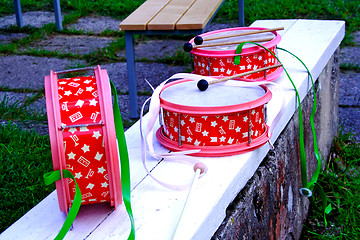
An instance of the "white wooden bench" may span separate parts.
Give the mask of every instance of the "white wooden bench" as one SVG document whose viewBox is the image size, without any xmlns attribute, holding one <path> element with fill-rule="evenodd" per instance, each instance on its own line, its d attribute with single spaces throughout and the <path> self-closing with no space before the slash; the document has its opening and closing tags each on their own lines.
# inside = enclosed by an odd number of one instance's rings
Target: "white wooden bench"
<svg viewBox="0 0 360 240">
<path fill-rule="evenodd" d="M 240 155 L 218 158 L 200 158 L 208 167 L 208 171 L 197 183 L 192 193 L 192 199 L 188 205 L 192 215 L 186 219 L 186 229 L 180 239 L 210 239 L 223 220 L 227 207 L 252 176 L 268 152 L 270 147 L 267 144 L 255 151 Z M 175 191 L 164 188 L 155 182 L 146 174 L 141 161 L 139 126 L 139 121 L 126 132 L 127 143 L 129 150 L 131 169 L 132 197 L 132 204 L 136 227 L 136 238 L 140 240 L 154 239 L 167 240 L 171 238 L 187 195 L 187 191 Z M 322 70 L 338 47 L 344 36 L 346 24 L 342 21 L 304 20 L 262 20 L 254 22 L 251 26 L 272 28 L 282 26 L 286 29 L 280 32 L 282 39 L 279 46 L 288 50 L 299 56 L 305 63 L 316 80 Z M 74 224 L 74 229 L 68 233 L 64 239 L 126 239 L 130 229 L 130 225 L 127 214 L 123 205 L 115 211 L 106 204 L 82 206 Z M 65 215 L 59 211 L 56 193 L 53 192 L 41 202 L 0 235 L 0 239 L 52 239 L 56 236 L 64 221 Z M 159 163 L 149 158 L 148 164 L 152 169 L 152 173 L 159 178 L 171 180 L 177 179 L 182 182 L 190 181 L 194 173 L 188 166 L 164 161 Z M 275 142 L 293 114 L 297 107 L 294 90 L 284 73 L 276 82 L 282 86 L 285 92 L 285 112 L 273 131 L 272 142 Z M 293 79 L 303 100 L 311 87 L 307 74 L 297 61 L 286 53 L 279 51 L 279 57 Z M 273 103 L 268 105 L 269 114 L 273 114 L 275 105 L 279 104 L 279 98 L 274 98 Z M 156 150 L 162 152 L 167 151 L 157 143 Z"/>
</svg>

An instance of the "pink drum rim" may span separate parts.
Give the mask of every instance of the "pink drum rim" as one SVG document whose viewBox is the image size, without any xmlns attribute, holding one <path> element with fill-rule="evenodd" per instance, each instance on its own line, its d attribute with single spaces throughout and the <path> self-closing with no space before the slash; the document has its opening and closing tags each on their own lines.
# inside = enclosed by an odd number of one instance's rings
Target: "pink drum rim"
<svg viewBox="0 0 360 240">
<path fill-rule="evenodd" d="M 180 147 L 178 142 L 170 139 L 164 134 L 164 130 L 162 126 L 158 129 L 156 133 L 156 137 L 158 140 L 164 147 L 173 151 L 179 151 L 196 150 L 200 149 L 200 151 L 196 153 L 190 154 L 189 155 L 205 157 L 214 157 L 229 156 L 249 152 L 254 150 L 260 147 L 266 143 L 270 139 L 268 135 L 269 130 L 269 126 L 265 123 L 265 129 L 264 133 L 255 139 L 251 140 L 250 146 L 248 143 L 244 143 L 236 145 L 218 146 L 197 146 L 184 143 Z"/>
<path fill-rule="evenodd" d="M 105 153 L 109 157 L 107 161 L 107 165 L 109 177 L 110 201 L 111 206 L 117 207 L 122 202 L 120 170 L 119 156 L 117 144 L 113 113 L 111 96 L 111 92 L 109 80 L 108 75 L 106 69 L 102 69 L 97 65 L 98 71 L 95 71 L 95 77 L 97 84 L 98 90 L 101 115 L 104 121 L 103 130 L 104 136 L 103 136 L 105 148 Z"/>
<path fill-rule="evenodd" d="M 170 83 L 166 84 L 160 93 L 160 106 L 165 109 L 169 111 L 176 112 L 180 112 L 184 114 L 201 115 L 207 114 L 210 115 L 229 114 L 238 112 L 246 110 L 252 109 L 265 104 L 269 102 L 272 98 L 272 94 L 270 90 L 264 85 L 258 85 L 265 90 L 265 94 L 256 100 L 245 103 L 231 105 L 225 106 L 207 107 L 203 107 L 189 106 L 178 104 L 172 103 L 163 99 L 161 96 L 161 92 L 167 88 L 176 84 L 184 82 L 193 81 L 188 79 L 182 79 L 180 80 L 176 80 Z"/>
<path fill-rule="evenodd" d="M 235 50 L 207 50 L 199 48 L 196 48 L 191 51 L 192 54 L 201 56 L 212 57 L 231 57 L 239 55 L 244 56 L 256 53 L 260 50 L 264 49 L 258 46 L 243 49 L 241 54 L 235 54 Z M 264 30 L 268 28 L 254 27 L 238 27 L 236 28 L 228 28 L 209 32 L 201 34 L 202 37 L 217 33 L 236 30 Z M 281 35 L 276 32 L 277 31 L 272 31 L 273 34 L 275 34 L 275 38 L 267 42 L 263 43 L 261 43 L 264 47 L 269 48 L 276 46 L 281 40 Z M 194 42 L 195 37 L 189 41 L 192 45 Z"/>
<path fill-rule="evenodd" d="M 60 133 L 59 127 L 61 126 L 60 108 L 58 98 L 57 79 L 55 73 L 51 70 L 49 76 L 45 76 L 45 88 L 46 104 L 48 120 L 49 136 L 50 140 L 52 157 L 53 165 L 54 170 L 60 170 L 65 169 L 66 164 L 64 152 L 63 141 L 63 137 Z M 68 184 L 66 184 L 66 179 L 65 182 L 60 180 L 55 182 L 57 191 L 59 206 L 61 212 L 67 212 L 69 207 L 71 203 Z"/>
</svg>

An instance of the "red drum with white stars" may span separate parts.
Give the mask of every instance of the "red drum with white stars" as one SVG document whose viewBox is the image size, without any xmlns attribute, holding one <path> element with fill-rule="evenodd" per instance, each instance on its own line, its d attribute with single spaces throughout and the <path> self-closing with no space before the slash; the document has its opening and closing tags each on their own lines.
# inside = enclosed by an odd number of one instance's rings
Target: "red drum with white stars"
<svg viewBox="0 0 360 240">
<path fill-rule="evenodd" d="M 162 126 L 157 132 L 156 136 L 160 143 L 167 148 L 176 151 L 200 149 L 201 151 L 193 155 L 206 156 L 219 156 L 232 155 L 252 150 L 262 145 L 268 141 L 268 127 L 266 123 L 266 103 L 270 100 L 272 95 L 270 90 L 264 85 L 258 86 L 246 87 L 232 86 L 230 81 L 227 83 L 219 83 L 212 85 L 205 91 L 199 91 L 196 85 L 197 81 L 186 80 L 182 79 L 166 84 L 160 94 L 160 103 L 162 110 Z"/>
<path fill-rule="evenodd" d="M 106 72 L 98 67 L 93 76 L 76 77 L 57 79 L 57 73 L 51 72 L 50 76 L 46 76 L 45 82 L 49 128 L 49 133 L 51 142 L 54 170 L 63 169 L 69 170 L 74 176 L 78 184 L 82 194 L 82 204 L 87 204 L 105 202 L 109 202 L 115 206 L 121 203 L 121 193 L 118 154 L 116 143 L 115 133 L 111 105 L 112 107 L 109 81 Z M 58 196 L 61 210 L 63 211 L 70 206 L 75 194 L 75 184 L 73 180 L 69 179 L 65 179 L 63 184 L 60 180 L 57 184 Z"/>
<path fill-rule="evenodd" d="M 190 52 L 193 54 L 195 74 L 206 76 L 230 76 L 243 73 L 278 64 L 279 63 L 275 57 L 264 49 L 256 45 L 248 43 L 244 45 L 241 55 L 240 65 L 235 65 L 234 62 L 235 52 L 238 44 L 208 47 L 195 48 Z M 271 32 L 261 33 L 254 35 L 240 36 L 206 41 L 206 44 L 213 44 L 225 42 L 246 41 L 253 39 L 260 39 L 273 38 L 272 40 L 259 43 L 270 50 L 273 54 L 277 56 L 276 46 L 281 41 L 281 36 L 275 31 Z M 273 81 L 283 72 L 282 67 L 278 67 L 248 75 L 238 79 L 245 81 Z M 204 38 L 208 37 L 216 37 L 235 34 L 252 31 L 265 29 L 266 28 L 244 27 L 240 27 L 238 28 L 231 28 L 208 32 L 200 35 L 198 35 Z M 194 44 L 194 38 L 188 42 Z"/>
</svg>

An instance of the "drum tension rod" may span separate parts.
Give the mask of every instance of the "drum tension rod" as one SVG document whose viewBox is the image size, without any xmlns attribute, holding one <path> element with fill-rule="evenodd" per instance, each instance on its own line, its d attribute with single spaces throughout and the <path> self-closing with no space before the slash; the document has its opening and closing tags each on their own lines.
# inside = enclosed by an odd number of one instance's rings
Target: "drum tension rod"
<svg viewBox="0 0 360 240">
<path fill-rule="evenodd" d="M 103 122 L 99 122 L 99 123 L 81 124 L 76 125 L 62 126 L 61 126 L 57 129 L 62 130 L 70 128 L 86 127 L 97 126 L 104 126 L 104 123 Z"/>
<path fill-rule="evenodd" d="M 178 139 L 179 147 L 183 146 L 182 145 L 181 134 L 181 113 L 179 113 L 178 122 Z"/>
<path fill-rule="evenodd" d="M 252 126 L 250 125 L 252 125 L 251 118 L 251 112 L 252 111 L 248 110 L 249 127 L 248 134 L 248 145 L 250 145 L 252 140 L 251 137 L 252 130 Z"/>
</svg>

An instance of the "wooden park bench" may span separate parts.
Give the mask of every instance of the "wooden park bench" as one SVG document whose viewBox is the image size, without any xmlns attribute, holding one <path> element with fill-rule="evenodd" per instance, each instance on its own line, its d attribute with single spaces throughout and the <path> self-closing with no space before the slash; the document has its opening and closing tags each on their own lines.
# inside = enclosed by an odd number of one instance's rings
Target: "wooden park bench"
<svg viewBox="0 0 360 240">
<path fill-rule="evenodd" d="M 180 238 L 186 240 L 192 239 L 209 240 L 217 230 L 226 216 L 227 208 L 238 194 L 242 191 L 271 148 L 266 144 L 254 151 L 239 155 L 213 158 L 209 157 L 200 158 L 208 167 L 207 173 L 198 181 L 192 192 L 192 200 L 187 204 L 190 214 L 186 219 L 186 230 Z M 147 174 L 142 165 L 139 126 L 138 122 L 125 132 L 129 152 L 131 176 L 132 204 L 136 228 L 136 239 L 143 240 L 151 239 L 164 240 L 170 240 L 187 196 L 187 191 L 178 191 L 166 189 L 158 184 Z M 255 22 L 250 26 L 271 28 L 284 26 L 285 30 L 280 32 L 282 39 L 278 46 L 287 49 L 300 57 L 308 67 L 314 79 L 318 79 L 338 48 L 345 34 L 345 23 L 341 21 L 301 20 L 260 20 Z M 95 204 L 82 206 L 75 221 L 73 230 L 68 232 L 65 239 L 111 239 L 122 240 L 127 238 L 130 230 L 130 223 L 123 203 L 116 211 L 107 204 Z M 0 235 L 0 240 L 11 239 L 24 239 L 31 240 L 52 239 L 56 236 L 64 221 L 65 215 L 59 211 L 56 192 L 53 192 Z M 284 89 L 284 113 L 275 127 L 271 139 L 273 143 L 282 136 L 291 134 L 283 131 L 298 108 L 295 92 L 286 75 L 282 74 L 275 82 Z M 149 156 L 148 167 L 155 176 L 166 180 L 169 175 L 178 178 L 185 182 L 190 181 L 194 173 L 185 165 L 163 161 L 159 162 Z M 279 52 L 279 58 L 293 78 L 302 101 L 311 89 L 307 73 L 302 66 L 290 55 L 284 52 Z M 161 153 L 168 151 L 157 142 L 155 150 Z M 298 189 L 293 189 L 291 193 L 284 192 L 281 196 L 289 194 L 294 197 L 299 194 Z M 273 107 L 281 104 L 282 99 L 275 97 Z M 268 114 L 274 114 L 275 109 L 268 106 Z M 325 85 L 320 85 L 320 91 L 326 89 Z M 287 215 L 283 214 L 279 217 L 286 220 Z M 328 101 L 325 105 L 336 108 Z M 337 126 L 326 126 L 326 131 L 332 128 Z M 229 223 L 235 225 L 239 218 Z M 294 146 L 286 146 L 286 152 Z M 331 137 L 326 137 L 326 141 L 331 141 Z M 328 82 L 326 78 L 322 84 Z M 323 139 L 321 134 L 319 141 Z M 285 178 L 285 184 L 289 184 Z M 299 177 L 294 178 L 300 181 Z M 146 125 L 146 115 L 144 120 Z M 290 203 L 285 206 L 289 207 Z"/>
<path fill-rule="evenodd" d="M 125 35 L 126 47 L 127 70 L 130 102 L 130 115 L 133 119 L 138 117 L 138 110 L 136 84 L 135 57 L 134 54 L 134 42 L 133 35 L 139 34 L 150 35 L 172 35 L 187 34 L 194 35 L 201 34 L 206 26 L 213 18 L 225 0 L 147 0 L 138 8 L 119 24 L 120 30 L 124 30 Z M 239 0 L 239 25 L 244 26 L 244 0 Z"/>
</svg>

